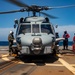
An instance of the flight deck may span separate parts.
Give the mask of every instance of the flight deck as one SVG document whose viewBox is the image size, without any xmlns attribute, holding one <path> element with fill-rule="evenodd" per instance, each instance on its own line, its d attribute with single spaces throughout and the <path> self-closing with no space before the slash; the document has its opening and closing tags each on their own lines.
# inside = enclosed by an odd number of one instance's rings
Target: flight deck
<svg viewBox="0 0 75 75">
<path fill-rule="evenodd" d="M 56 56 L 51 56 L 53 57 L 48 56 L 44 57 L 41 57 L 35 60 L 33 56 L 32 61 L 30 60 L 26 61 L 28 60 L 24 60 L 28 58 L 23 57 L 22 59 L 20 58 L 21 59 L 17 58 L 13 57 L 14 56 L 9 56 L 8 51 L 8 46 L 5 47 L 0 47 L 0 75 L 18 75 L 16 74 L 21 75 L 75 75 L 75 55 L 71 49 L 71 46 L 69 46 L 69 50 L 62 50 L 62 45 L 60 48 L 60 54 L 56 54 Z"/>
</svg>

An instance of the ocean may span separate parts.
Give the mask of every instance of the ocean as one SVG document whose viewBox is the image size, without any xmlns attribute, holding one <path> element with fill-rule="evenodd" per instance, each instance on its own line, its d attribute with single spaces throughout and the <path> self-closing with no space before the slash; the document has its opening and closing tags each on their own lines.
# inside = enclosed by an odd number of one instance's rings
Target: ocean
<svg viewBox="0 0 75 75">
<path fill-rule="evenodd" d="M 0 41 L 0 46 L 8 46 L 9 45 L 8 41 Z M 68 45 L 71 46 L 72 46 L 73 42 L 71 41 L 69 41 Z M 62 46 L 63 44 L 63 42 L 59 42 L 59 45 Z"/>
</svg>

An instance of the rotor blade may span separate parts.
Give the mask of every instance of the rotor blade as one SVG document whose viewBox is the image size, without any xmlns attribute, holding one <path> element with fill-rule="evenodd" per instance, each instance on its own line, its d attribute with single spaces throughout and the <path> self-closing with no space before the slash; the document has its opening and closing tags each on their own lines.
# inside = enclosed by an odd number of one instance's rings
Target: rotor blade
<svg viewBox="0 0 75 75">
<path fill-rule="evenodd" d="M 53 9 L 60 8 L 64 8 L 75 7 L 75 3 L 74 5 L 70 5 L 62 6 L 50 7 L 47 8 L 49 9 Z"/>
<path fill-rule="evenodd" d="M 12 11 L 0 12 L 0 14 L 7 14 L 12 13 L 21 12 L 21 10 L 14 10 Z"/>
<path fill-rule="evenodd" d="M 5 0 L 16 5 L 20 7 L 29 7 L 27 4 L 23 3 L 18 0 Z"/>
<path fill-rule="evenodd" d="M 44 15 L 53 19 L 57 19 L 58 17 L 53 16 L 43 12 L 39 12 L 42 13 Z"/>
</svg>

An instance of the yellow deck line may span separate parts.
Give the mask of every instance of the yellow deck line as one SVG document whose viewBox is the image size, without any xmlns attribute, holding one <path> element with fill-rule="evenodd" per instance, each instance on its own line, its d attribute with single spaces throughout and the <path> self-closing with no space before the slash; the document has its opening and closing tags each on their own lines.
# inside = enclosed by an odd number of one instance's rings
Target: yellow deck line
<svg viewBox="0 0 75 75">
<path fill-rule="evenodd" d="M 9 58 L 5 57 L 3 58 L 2 59 L 2 60 L 7 61 L 11 61 Z"/>
<path fill-rule="evenodd" d="M 44 66 L 64 66 L 61 64 L 47 64 Z"/>
<path fill-rule="evenodd" d="M 47 63 L 45 63 L 45 66 L 65 66 L 62 64 L 55 64 L 51 63 L 53 64 Z M 37 65 L 34 63 L 25 63 L 21 61 L 17 63 L 19 64 L 23 64 L 32 65 Z M 70 64 L 68 65 L 75 66 L 75 64 Z"/>
<path fill-rule="evenodd" d="M 8 57 L 10 55 L 8 54 L 1 54 L 1 57 Z"/>
<path fill-rule="evenodd" d="M 75 68 L 70 65 L 70 64 L 63 60 L 64 59 L 59 58 L 58 61 L 59 61 L 69 70 L 75 75 Z"/>
<path fill-rule="evenodd" d="M 49 64 L 45 63 L 45 66 L 64 66 L 61 64 Z M 30 63 L 18 62 L 18 64 L 22 64 L 31 65 L 37 65 L 34 63 Z"/>
</svg>

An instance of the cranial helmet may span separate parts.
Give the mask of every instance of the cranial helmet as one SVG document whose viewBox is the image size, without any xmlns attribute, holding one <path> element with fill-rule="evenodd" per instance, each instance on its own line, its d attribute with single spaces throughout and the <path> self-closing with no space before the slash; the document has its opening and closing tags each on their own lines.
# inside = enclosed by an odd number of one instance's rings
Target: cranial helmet
<svg viewBox="0 0 75 75">
<path fill-rule="evenodd" d="M 68 31 L 64 31 L 65 35 L 67 32 Z"/>
<path fill-rule="evenodd" d="M 14 32 L 12 31 L 10 31 L 10 34 Z"/>
</svg>

